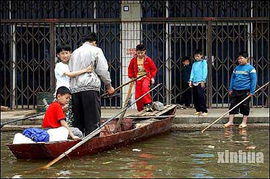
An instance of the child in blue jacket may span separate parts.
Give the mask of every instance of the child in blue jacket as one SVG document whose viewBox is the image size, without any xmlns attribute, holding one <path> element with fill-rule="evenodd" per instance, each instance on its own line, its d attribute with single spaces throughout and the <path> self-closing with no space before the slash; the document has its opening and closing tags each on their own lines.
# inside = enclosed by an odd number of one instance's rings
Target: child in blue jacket
<svg viewBox="0 0 270 179">
<path fill-rule="evenodd" d="M 256 71 L 254 67 L 248 63 L 248 53 L 246 52 L 241 52 L 238 57 L 238 61 L 239 65 L 234 69 L 231 78 L 229 90 L 230 100 L 230 109 L 231 109 L 241 101 L 248 96 L 250 96 L 254 95 L 256 87 L 257 79 Z M 247 125 L 247 120 L 250 110 L 249 104 L 250 98 L 246 100 L 236 108 L 229 113 L 229 122 L 224 125 L 225 129 L 227 127 L 233 126 L 234 115 L 239 113 L 238 112 L 240 107 L 240 113 L 243 114 L 243 118 L 242 122 L 239 126 L 239 128 L 245 128 Z"/>
<path fill-rule="evenodd" d="M 207 110 L 206 104 L 205 87 L 207 76 L 207 71 L 208 73 L 207 66 L 207 62 L 203 57 L 202 51 L 198 50 L 197 49 L 194 53 L 194 58 L 195 60 L 192 66 L 189 82 L 189 86 L 192 87 L 193 87 L 193 101 L 196 111 L 195 115 L 199 115 L 206 116 L 208 111 Z"/>
</svg>

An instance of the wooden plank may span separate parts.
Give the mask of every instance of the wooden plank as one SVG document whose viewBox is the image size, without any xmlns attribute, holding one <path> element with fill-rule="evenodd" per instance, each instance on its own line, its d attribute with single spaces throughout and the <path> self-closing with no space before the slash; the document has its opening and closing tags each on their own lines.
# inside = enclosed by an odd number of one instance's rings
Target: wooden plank
<svg viewBox="0 0 270 179">
<path fill-rule="evenodd" d="M 146 116 L 153 115 L 153 113 L 154 112 L 151 111 L 143 113 L 143 115 L 141 116 Z"/>
<path fill-rule="evenodd" d="M 155 110 L 157 111 L 149 112 L 149 114 L 145 113 L 147 115 L 154 115 L 160 111 Z"/>
<path fill-rule="evenodd" d="M 139 116 L 143 116 L 143 114 L 147 111 L 144 110 L 142 111 L 141 111 L 134 115 Z"/>
<path fill-rule="evenodd" d="M 143 116 L 155 116 L 159 113 L 162 112 L 157 110 L 155 111 L 147 112 L 143 113 L 142 117 Z M 164 109 L 162 111 L 167 109 L 170 105 L 166 105 L 165 107 L 164 105 Z"/>
<path fill-rule="evenodd" d="M 166 105 L 162 111 L 156 111 L 150 112 L 142 111 L 134 115 L 130 115 L 126 117 L 133 117 L 131 118 L 136 117 L 143 117 L 141 118 L 151 116 L 151 117 L 155 116 L 159 116 L 167 112 L 175 107 L 177 105 Z"/>
<path fill-rule="evenodd" d="M 156 116 L 159 116 L 167 112 L 175 107 L 177 105 L 167 105 L 165 109 L 156 114 Z"/>
<path fill-rule="evenodd" d="M 10 110 L 9 107 L 5 106 L 1 106 L 1 111 L 6 111 Z"/>
<path fill-rule="evenodd" d="M 175 115 L 162 115 L 160 116 L 129 116 L 126 118 L 135 119 L 150 119 L 148 118 L 155 119 L 161 119 L 171 117 L 175 117 Z"/>
</svg>

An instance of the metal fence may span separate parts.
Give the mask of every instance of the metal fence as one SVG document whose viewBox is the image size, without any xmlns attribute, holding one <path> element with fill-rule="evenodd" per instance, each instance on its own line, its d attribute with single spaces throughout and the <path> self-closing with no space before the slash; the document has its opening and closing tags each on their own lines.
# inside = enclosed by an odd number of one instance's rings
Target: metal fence
<svg viewBox="0 0 270 179">
<path fill-rule="evenodd" d="M 194 49 L 201 48 L 208 61 L 207 102 L 209 107 L 226 107 L 229 101 L 228 88 L 231 74 L 233 69 L 237 64 L 236 57 L 241 50 L 247 50 L 251 57 L 251 64 L 255 66 L 258 76 L 258 87 L 269 81 L 269 7 L 269 1 L 201 1 L 197 0 L 189 1 L 140 1 L 142 7 L 141 36 L 141 41 L 147 45 L 147 54 L 153 58 L 158 68 L 157 83 L 163 83 L 162 87 L 153 92 L 154 99 L 166 103 L 178 103 L 183 88 L 180 83 L 182 70 L 181 57 L 186 56 L 192 56 Z M 36 108 L 38 92 L 53 92 L 55 84 L 54 74 L 55 56 L 55 48 L 57 44 L 68 43 L 74 49 L 81 45 L 82 36 L 92 31 L 98 32 L 99 41 L 98 46 L 102 48 L 108 61 L 114 87 L 122 84 L 121 33 L 122 26 L 120 18 L 121 1 L 82 1 L 46 1 L 21 1 L 1 1 L 0 65 L 0 97 L 1 105 L 10 106 L 17 108 Z M 269 106 L 269 87 L 257 93 L 252 100 L 253 106 Z M 121 107 L 122 101 L 121 95 L 110 99 L 102 99 L 102 107 Z"/>
<path fill-rule="evenodd" d="M 208 72 L 207 91 L 208 107 L 227 107 L 229 102 L 228 89 L 231 75 L 233 70 L 237 64 L 236 58 L 240 51 L 247 50 L 251 57 L 250 63 L 255 66 L 258 76 L 258 87 L 269 81 L 269 20 L 262 18 L 255 19 L 243 18 L 177 18 L 165 21 L 156 19 L 149 19 L 145 18 L 143 22 L 143 40 L 148 48 L 148 54 L 153 57 L 159 69 L 157 81 L 166 84 L 160 93 L 155 93 L 156 99 L 165 102 L 178 103 L 181 92 L 184 90 L 181 85 L 181 72 L 183 67 L 181 63 L 181 58 L 185 56 L 192 56 L 195 49 L 201 49 L 208 60 Z M 264 89 L 258 93 L 253 98 L 253 106 L 266 106 L 268 102 L 268 89 Z"/>
<path fill-rule="evenodd" d="M 69 44 L 74 50 L 81 45 L 82 37 L 90 32 L 96 31 L 99 39 L 98 45 L 102 48 L 108 61 L 110 68 L 111 76 L 113 80 L 113 86 L 119 86 L 121 78 L 120 77 L 121 67 L 120 54 L 120 25 L 119 20 L 113 20 L 96 23 L 92 21 L 82 22 L 75 21 L 63 22 L 56 22 L 53 20 L 44 20 L 43 22 L 30 20 L 26 20 L 25 22 L 11 22 L 1 24 L 1 30 L 2 32 L 0 46 L 3 51 L 0 62 L 1 64 L 1 105 L 12 106 L 16 108 L 35 108 L 37 103 L 36 98 L 38 92 L 54 92 L 55 87 L 54 68 L 56 60 L 55 47 L 56 49 L 57 44 Z M 111 99 L 105 99 L 101 102 L 103 106 L 120 106 L 120 95 Z"/>
</svg>

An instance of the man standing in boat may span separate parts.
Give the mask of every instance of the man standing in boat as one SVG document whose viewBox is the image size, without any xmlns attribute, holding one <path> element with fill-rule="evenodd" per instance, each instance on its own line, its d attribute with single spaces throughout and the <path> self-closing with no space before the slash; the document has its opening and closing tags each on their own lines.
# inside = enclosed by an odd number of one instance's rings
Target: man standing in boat
<svg viewBox="0 0 270 179">
<path fill-rule="evenodd" d="M 108 94 L 113 94 L 115 90 L 114 89 L 111 84 L 110 72 L 108 70 L 108 64 L 103 52 L 97 45 L 97 34 L 93 32 L 83 40 L 83 45 L 76 49 L 72 54 L 69 64 L 70 71 L 77 71 L 85 68 L 90 65 L 93 65 L 94 69 L 93 73 L 85 73 L 81 75 L 71 79 L 70 83 L 70 87 L 72 94 L 72 108 L 74 115 L 74 119 L 73 126 L 78 128 L 87 135 L 97 128 L 98 128 L 100 124 L 101 114 L 100 93 L 101 81 L 105 84 Z"/>
<path fill-rule="evenodd" d="M 128 69 L 128 74 L 129 78 L 135 78 L 142 75 L 146 73 L 147 75 L 136 81 L 135 95 L 135 99 L 137 99 L 145 93 L 149 91 L 150 89 L 150 84 L 154 84 L 155 80 L 154 79 L 156 75 L 157 71 L 156 65 L 155 65 L 153 61 L 150 57 L 146 56 L 146 49 L 144 45 L 140 44 L 136 46 L 136 52 L 135 56 L 131 59 Z M 146 111 L 152 111 L 152 99 L 150 93 L 149 94 L 145 96 L 140 100 L 136 102 L 137 108 L 138 111 L 142 111 L 145 108 Z"/>
</svg>

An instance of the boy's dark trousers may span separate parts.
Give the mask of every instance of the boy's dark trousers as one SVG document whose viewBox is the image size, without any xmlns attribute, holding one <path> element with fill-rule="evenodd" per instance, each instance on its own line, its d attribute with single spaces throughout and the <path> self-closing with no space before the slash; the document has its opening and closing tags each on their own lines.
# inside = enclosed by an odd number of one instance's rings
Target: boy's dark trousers
<svg viewBox="0 0 270 179">
<path fill-rule="evenodd" d="M 182 84 L 182 88 L 183 90 L 181 91 L 185 91 L 184 93 L 180 95 L 181 97 L 180 104 L 183 105 L 183 104 L 188 107 L 190 106 L 191 102 L 191 88 L 189 86 L 188 82 L 183 82 Z"/>
<path fill-rule="evenodd" d="M 85 132 L 85 136 L 92 132 L 94 130 L 99 127 L 100 123 L 101 115 L 101 105 L 99 92 L 97 91 L 87 90 L 89 91 L 84 91 L 72 94 L 72 108 L 74 115 L 73 126 L 79 128 L 84 134 Z"/>
<path fill-rule="evenodd" d="M 196 110 L 196 112 L 202 112 L 207 113 L 206 100 L 205 91 L 205 87 L 203 88 L 202 89 L 201 84 L 197 85 L 199 86 L 193 86 L 193 100 L 194 106 Z"/>
<path fill-rule="evenodd" d="M 248 96 L 250 90 L 233 90 L 231 95 L 230 98 L 230 107 L 229 109 L 233 108 L 236 105 Z M 241 104 L 229 113 L 230 114 L 238 114 L 239 112 L 239 107 L 240 109 L 240 113 L 246 116 L 248 116 L 250 111 L 249 102 L 250 102 L 250 98 L 249 98 L 246 100 Z"/>
</svg>

